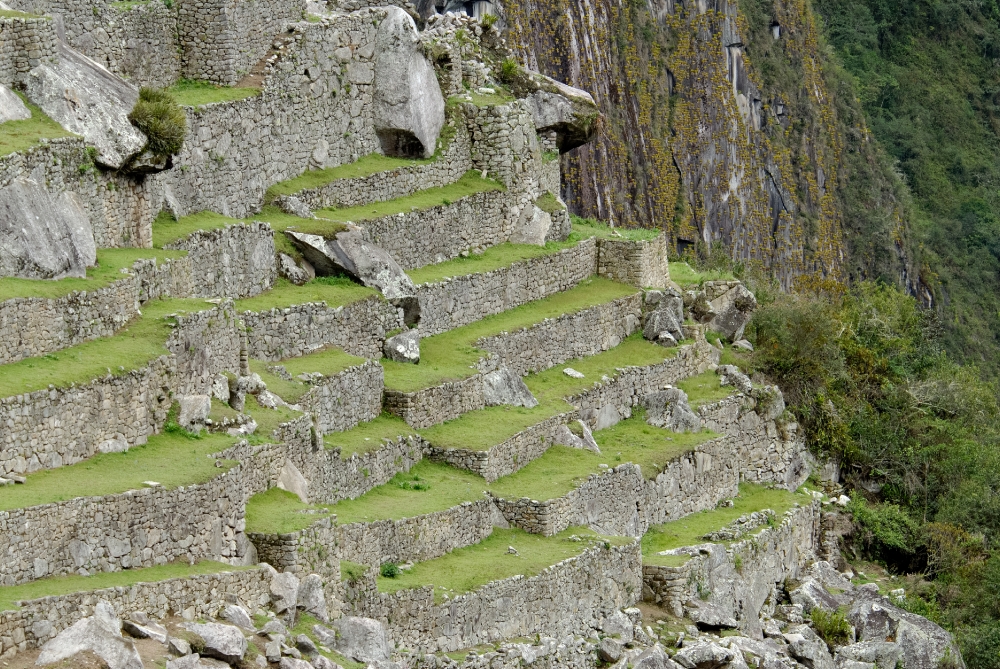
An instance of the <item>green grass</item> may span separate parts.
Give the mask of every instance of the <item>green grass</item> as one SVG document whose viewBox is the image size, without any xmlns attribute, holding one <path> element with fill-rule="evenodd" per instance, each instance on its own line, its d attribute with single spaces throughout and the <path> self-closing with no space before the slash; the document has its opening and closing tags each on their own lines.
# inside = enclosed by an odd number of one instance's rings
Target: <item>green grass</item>
<svg viewBox="0 0 1000 669">
<path fill-rule="evenodd" d="M 449 380 L 463 379 L 475 374 L 476 370 L 471 368 L 485 353 L 475 348 L 475 343 L 483 337 L 516 330 L 533 325 L 545 319 L 572 313 L 634 293 L 636 288 L 612 282 L 602 278 L 594 277 L 582 282 L 575 288 L 478 321 L 469 325 L 421 340 L 421 362 L 417 365 L 381 360 L 385 370 L 385 384 L 387 388 L 408 392 L 437 385 Z"/>
<path fill-rule="evenodd" d="M 159 249 L 165 245 L 183 238 L 198 231 L 205 231 L 224 228 L 242 221 L 210 211 L 204 211 L 186 216 L 176 221 L 168 211 L 162 211 L 155 220 L 152 227 L 153 247 Z"/>
<path fill-rule="evenodd" d="M 365 422 L 349 430 L 341 432 L 332 432 L 324 435 L 324 441 L 327 448 L 341 448 L 341 458 L 346 459 L 355 454 L 362 454 L 375 450 L 381 446 L 384 439 L 394 439 L 400 436 L 415 435 L 416 431 L 399 418 L 385 413 L 371 421 Z"/>
<path fill-rule="evenodd" d="M 187 251 L 166 251 L 149 249 L 117 248 L 115 249 L 101 249 L 97 251 L 97 265 L 87 269 L 87 278 L 68 278 L 55 281 L 22 279 L 6 277 L 0 279 L 0 301 L 16 298 L 45 298 L 52 299 L 62 297 L 76 291 L 92 291 L 109 285 L 123 278 L 122 269 L 130 269 L 137 259 L 154 258 L 159 262 L 169 258 L 179 258 L 187 255 Z"/>
<path fill-rule="evenodd" d="M 301 253 L 284 233 L 285 230 L 299 230 L 305 221 L 313 230 L 320 230 L 322 235 L 327 238 L 332 238 L 338 233 L 347 229 L 346 225 L 338 223 L 319 221 L 315 220 L 310 222 L 302 218 L 282 211 L 273 205 L 265 205 L 259 214 L 253 216 L 253 220 L 267 222 L 275 232 L 274 241 L 276 251 L 285 253 L 298 261 L 302 259 Z"/>
<path fill-rule="evenodd" d="M 505 104 L 512 102 L 515 98 L 506 91 L 500 88 L 496 88 L 497 93 L 489 94 L 483 94 L 471 90 L 462 95 L 453 96 L 448 99 L 448 105 L 454 105 L 471 102 L 465 96 L 466 94 L 472 98 L 471 103 L 479 107 L 490 107 Z"/>
<path fill-rule="evenodd" d="M 606 223 L 593 219 L 587 219 L 571 214 L 571 218 L 574 230 L 585 235 L 605 239 L 620 239 L 630 241 L 653 240 L 661 234 L 661 230 L 638 228 L 633 229 L 623 228 L 612 228 Z"/>
<path fill-rule="evenodd" d="M 445 594 L 453 595 L 469 592 L 492 581 L 519 575 L 534 576 L 547 567 L 577 555 L 596 544 L 623 545 L 631 539 L 601 536 L 586 528 L 571 527 L 550 538 L 532 534 L 516 529 L 495 529 L 490 537 L 475 545 L 457 549 L 442 557 L 418 563 L 395 578 L 378 577 L 378 591 L 388 593 L 430 585 L 434 586 L 435 602 L 442 602 Z M 569 538 L 574 535 L 587 538 L 579 542 Z M 517 549 L 517 555 L 508 552 L 509 545 Z"/>
<path fill-rule="evenodd" d="M 111 495 L 145 487 L 144 481 L 156 481 L 168 489 L 207 482 L 226 471 L 236 462 L 229 461 L 220 469 L 209 455 L 223 450 L 237 441 L 226 434 L 204 434 L 199 438 L 194 438 L 181 431 L 166 431 L 162 434 L 150 436 L 147 445 L 134 447 L 125 453 L 98 454 L 87 460 L 71 465 L 29 474 L 25 484 L 0 488 L 0 510 L 18 509 L 83 497 Z"/>
<path fill-rule="evenodd" d="M 25 150 L 39 143 L 40 139 L 51 139 L 76 136 L 44 114 L 40 108 L 28 101 L 26 97 L 14 91 L 25 103 L 33 116 L 29 119 L 0 123 L 0 157 L 16 152 Z M 19 18 L 36 18 L 19 12 L 0 12 L 0 17 Z"/>
<path fill-rule="evenodd" d="M 284 279 L 278 279 L 271 290 L 256 296 L 235 301 L 235 305 L 238 312 L 249 311 L 259 312 L 277 308 L 282 308 L 309 303 L 324 302 L 331 308 L 342 306 L 379 294 L 375 289 L 366 287 L 346 279 L 335 279 L 327 277 L 318 277 L 302 286 L 297 286 Z"/>
<path fill-rule="evenodd" d="M 550 192 L 546 192 L 535 200 L 535 205 L 543 211 L 551 214 L 566 210 L 565 206 L 559 202 L 557 198 Z"/>
<path fill-rule="evenodd" d="M 163 581 L 174 578 L 256 569 L 257 567 L 237 567 L 204 559 L 190 566 L 187 562 L 176 562 L 145 568 L 133 569 L 115 572 L 101 572 L 85 577 L 77 574 L 45 578 L 21 585 L 0 587 L 0 611 L 17 610 L 16 601 L 28 601 L 50 596 L 59 596 L 74 593 L 117 587 L 127 587 L 138 583 Z"/>
<path fill-rule="evenodd" d="M 735 278 L 732 273 L 720 270 L 697 270 L 693 268 L 686 262 L 670 262 L 669 267 L 670 279 L 681 286 L 700 285 L 706 281 L 725 280 L 732 280 Z"/>
<path fill-rule="evenodd" d="M 409 472 L 396 474 L 388 483 L 377 487 L 356 499 L 341 501 L 332 508 L 339 524 L 411 517 L 436 512 L 457 506 L 463 502 L 481 500 L 487 487 L 485 480 L 475 474 L 443 464 L 422 460 L 413 466 Z"/>
<path fill-rule="evenodd" d="M 260 94 L 260 88 L 243 88 L 219 86 L 208 82 L 183 79 L 167 90 L 180 105 L 196 107 L 213 103 L 226 102 L 252 97 Z"/>
<path fill-rule="evenodd" d="M 432 163 L 434 159 L 410 159 L 385 156 L 377 153 L 373 153 L 362 157 L 356 161 L 335 167 L 307 171 L 295 178 L 280 182 L 270 187 L 267 192 L 266 201 L 273 200 L 275 196 L 295 194 L 303 190 L 320 188 L 337 180 L 363 178 L 377 173 L 414 166 L 424 165 Z"/>
<path fill-rule="evenodd" d="M 505 243 L 487 248 L 481 254 L 471 254 L 465 258 L 461 256 L 444 262 L 425 266 L 407 272 L 414 284 L 433 283 L 447 278 L 489 272 L 522 261 L 553 254 L 576 245 L 580 240 L 575 239 L 571 241 L 557 242 L 547 242 L 545 246 Z"/>
<path fill-rule="evenodd" d="M 677 520 L 651 527 L 642 540 L 643 563 L 674 566 L 686 560 L 681 556 L 658 556 L 659 552 L 687 546 L 705 543 L 704 535 L 728 525 L 743 515 L 764 509 L 772 509 L 776 514 L 779 523 L 784 513 L 798 504 L 806 504 L 810 499 L 808 495 L 760 485 L 746 483 L 740 485 L 739 495 L 734 499 L 734 507 L 721 507 L 689 515 Z"/>
<path fill-rule="evenodd" d="M 351 355 L 337 348 L 330 347 L 307 355 L 287 359 L 277 362 L 251 361 L 251 369 L 260 375 L 271 391 L 277 394 L 288 403 L 296 403 L 312 386 L 297 380 L 287 381 L 278 377 L 267 370 L 267 366 L 283 365 L 293 378 L 301 374 L 318 372 L 326 376 L 333 376 L 352 366 L 358 365 L 364 362 L 364 358 Z"/>
<path fill-rule="evenodd" d="M 735 388 L 731 386 L 721 386 L 720 377 L 714 372 L 710 371 L 681 380 L 676 385 L 687 394 L 690 406 L 695 409 L 702 405 L 710 404 L 728 397 L 735 392 Z"/>
<path fill-rule="evenodd" d="M 214 306 L 199 299 L 152 300 L 143 307 L 143 314 L 113 336 L 94 340 L 50 354 L 0 366 L 0 398 L 47 388 L 49 384 L 59 387 L 85 383 L 108 374 L 109 370 L 117 375 L 141 368 L 156 357 L 169 353 L 165 345 L 171 329 L 166 315 L 174 313 L 203 311 Z"/>
<path fill-rule="evenodd" d="M 30 19 L 37 18 L 41 18 L 43 16 L 14 10 L 0 10 L 0 18 Z"/>
<path fill-rule="evenodd" d="M 471 170 L 458 180 L 448 185 L 419 191 L 411 195 L 393 200 L 352 207 L 323 209 L 315 212 L 315 216 L 337 223 L 355 222 L 380 218 L 401 213 L 408 213 L 414 210 L 423 210 L 442 205 L 448 205 L 462 198 L 483 192 L 505 190 L 501 184 L 491 179 L 483 179 L 477 171 Z M 299 231 L 322 235 L 322 226 L 313 221 L 305 220 Z"/>
<path fill-rule="evenodd" d="M 295 494 L 275 487 L 252 496 L 246 506 L 246 532 L 267 534 L 283 534 L 297 532 L 308 527 L 317 521 L 330 515 L 329 505 L 312 505 L 302 503 Z"/>
<path fill-rule="evenodd" d="M 368 568 L 368 566 L 344 560 L 340 560 L 341 581 L 349 580 L 353 581 L 362 578 Z"/>
</svg>

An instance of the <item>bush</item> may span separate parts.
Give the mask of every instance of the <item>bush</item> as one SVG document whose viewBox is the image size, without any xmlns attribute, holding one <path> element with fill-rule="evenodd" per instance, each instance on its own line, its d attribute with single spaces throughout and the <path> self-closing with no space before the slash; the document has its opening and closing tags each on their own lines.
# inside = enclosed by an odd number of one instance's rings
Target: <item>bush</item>
<svg viewBox="0 0 1000 669">
<path fill-rule="evenodd" d="M 381 576 L 387 578 L 395 578 L 399 576 L 401 572 L 398 566 L 395 563 L 389 562 L 381 564 L 380 571 Z"/>
<path fill-rule="evenodd" d="M 140 91 L 139 99 L 128 117 L 131 123 L 148 137 L 146 149 L 156 157 L 162 159 L 178 153 L 181 149 L 186 131 L 186 116 L 183 110 L 173 97 L 165 91 L 144 87 Z"/>
<path fill-rule="evenodd" d="M 1000 669 L 1000 622 L 993 622 L 968 628 L 959 634 L 958 639 L 962 655 L 969 669 Z"/>
<path fill-rule="evenodd" d="M 864 553 L 871 558 L 879 559 L 889 565 L 908 567 L 910 562 L 922 547 L 920 524 L 897 505 L 888 503 L 870 504 L 866 502 L 859 491 L 854 491 L 848 510 L 852 513 L 856 526 L 855 536 Z"/>
<path fill-rule="evenodd" d="M 853 630 L 841 611 L 829 612 L 815 606 L 809 615 L 816 633 L 824 640 L 832 652 L 834 646 L 851 643 Z"/>
<path fill-rule="evenodd" d="M 487 29 L 491 28 L 496 24 L 499 19 L 499 16 L 491 13 L 492 14 L 486 14 L 481 18 L 480 22 L 483 28 Z"/>
<path fill-rule="evenodd" d="M 517 76 L 520 70 L 516 60 L 512 58 L 508 57 L 501 62 L 500 69 L 498 76 L 501 82 L 508 83 L 512 82 Z"/>
</svg>

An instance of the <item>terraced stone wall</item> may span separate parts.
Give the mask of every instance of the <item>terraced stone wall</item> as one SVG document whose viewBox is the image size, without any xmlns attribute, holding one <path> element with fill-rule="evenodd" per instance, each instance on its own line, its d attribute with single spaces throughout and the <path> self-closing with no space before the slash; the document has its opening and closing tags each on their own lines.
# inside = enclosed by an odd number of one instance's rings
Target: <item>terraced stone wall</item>
<svg viewBox="0 0 1000 669">
<path fill-rule="evenodd" d="M 643 599 L 661 606 L 679 615 L 684 615 L 684 604 L 699 597 L 699 592 L 709 592 L 709 602 L 720 606 L 726 614 L 737 620 L 744 633 L 760 632 L 759 614 L 775 587 L 780 587 L 786 579 L 798 579 L 806 565 L 816 559 L 821 551 L 820 504 L 815 501 L 807 505 L 794 508 L 786 513 L 777 527 L 763 529 L 753 536 L 733 543 L 729 546 L 714 543 L 709 550 L 704 546 L 685 552 L 691 555 L 685 564 L 674 567 L 651 565 L 643 565 Z"/>
<path fill-rule="evenodd" d="M 301 22 L 292 25 L 290 45 L 268 70 L 262 94 L 255 97 L 188 110 L 188 131 L 182 151 L 174 160 L 175 168 L 161 177 L 169 187 L 180 214 L 184 215 L 207 209 L 236 217 L 246 217 L 259 210 L 266 189 L 276 183 L 299 175 L 308 168 L 335 166 L 381 150 L 374 128 L 372 102 L 374 75 L 374 43 L 378 25 L 386 11 L 374 9 L 315 23 Z M 276 36 L 272 31 L 263 38 L 269 41 Z M 251 8 L 253 3 L 237 3 Z"/>
<path fill-rule="evenodd" d="M 255 359 L 273 361 L 300 356 L 328 345 L 338 347 L 353 355 L 376 359 L 381 357 L 386 332 L 404 327 L 402 312 L 377 296 L 373 296 L 340 307 L 330 308 L 324 303 L 310 303 L 258 312 L 243 312 L 240 316 L 246 326 L 249 356 Z"/>
<path fill-rule="evenodd" d="M 83 618 L 93 615 L 96 604 L 100 601 L 108 602 L 122 619 L 139 610 L 154 618 L 190 613 L 192 618 L 211 617 L 228 602 L 227 597 L 234 596 L 251 608 L 266 605 L 269 600 L 270 575 L 265 568 L 227 572 L 171 579 L 159 582 L 141 583 L 125 587 L 94 590 L 27 601 L 19 609 L 0 612 L 0 656 L 13 650 L 23 651 L 40 646 L 60 632 Z"/>
<path fill-rule="evenodd" d="M 401 418 L 409 425 L 416 428 L 425 428 L 458 417 L 467 412 L 485 408 L 483 381 L 479 374 L 460 381 L 450 382 L 412 392 L 405 392 L 389 389 L 384 391 L 384 407 L 386 411 Z"/>
<path fill-rule="evenodd" d="M 193 270 L 191 297 L 206 297 L 239 299 L 253 296 L 271 289 L 277 276 L 273 231 L 268 224 L 261 222 L 253 222 L 232 225 L 213 230 L 199 231 L 165 246 L 169 249 L 186 250 Z"/>
<path fill-rule="evenodd" d="M 456 125 L 455 135 L 448 146 L 434 162 L 404 167 L 363 177 L 338 179 L 318 188 L 302 190 L 294 195 L 313 210 L 331 207 L 349 207 L 391 200 L 410 195 L 420 190 L 447 185 L 456 181 L 472 168 L 468 132 L 464 123 L 453 119 L 451 123 Z"/>
<path fill-rule="evenodd" d="M 561 562 L 532 577 L 519 576 L 489 583 L 470 593 L 459 595 L 441 604 L 434 604 L 432 588 L 428 587 L 389 594 L 377 592 L 374 568 L 363 579 L 345 586 L 345 613 L 383 620 L 388 626 L 391 639 L 398 646 L 427 652 L 452 651 L 501 640 L 538 634 L 563 635 L 594 626 L 607 615 L 636 602 L 641 588 L 641 556 L 638 541 L 623 546 L 597 547 L 586 550 L 579 556 Z"/>
<path fill-rule="evenodd" d="M 273 40 L 289 22 L 302 21 L 306 7 L 305 0 L 254 0 L 249 2 L 237 0 L 178 0 L 177 27 L 179 43 L 183 46 L 182 69 L 184 76 L 228 86 L 235 85 L 268 51 Z"/>
<path fill-rule="evenodd" d="M 21 79 L 30 70 L 41 63 L 58 57 L 57 40 L 51 18 L 22 18 L 0 17 L 0 84 L 10 87 Z"/>
<path fill-rule="evenodd" d="M 669 274 L 668 253 L 665 234 L 661 234 L 653 240 L 631 241 L 627 240 L 601 239 L 599 243 L 598 271 L 600 275 L 619 282 L 644 288 L 665 288 L 670 280 Z"/>
<path fill-rule="evenodd" d="M 456 277 L 437 282 L 420 285 L 416 290 L 421 306 L 420 329 L 422 336 L 429 336 L 475 322 L 491 315 L 498 314 L 524 304 L 570 289 L 596 271 L 597 245 L 595 239 L 586 239 L 576 246 L 557 253 L 519 262 L 488 272 Z"/>
<path fill-rule="evenodd" d="M 472 160 L 474 169 L 480 171 L 485 170 L 488 175 L 499 180 L 509 189 L 516 192 L 527 191 L 540 195 L 538 177 L 541 165 L 541 153 L 532 115 L 525 100 L 516 100 L 506 104 L 489 107 L 480 107 L 470 103 L 462 103 L 472 141 Z"/>
<path fill-rule="evenodd" d="M 338 374 L 323 378 L 301 398 L 298 404 L 314 415 L 316 429 L 323 433 L 348 430 L 363 422 L 372 420 L 381 414 L 382 395 L 384 384 L 384 371 L 381 365 L 371 359 L 362 364 L 351 367 Z"/>
<path fill-rule="evenodd" d="M 177 327 L 168 340 L 166 348 L 174 354 L 157 357 L 143 368 L 116 375 L 111 374 L 82 385 L 34 391 L 0 400 L 0 424 L 5 425 L 0 452 L 0 475 L 12 472 L 20 474 L 74 463 L 91 456 L 109 441 L 137 445 L 145 443 L 147 437 L 162 428 L 173 394 L 206 394 L 216 374 L 224 370 L 238 371 L 241 333 L 230 305 L 177 318 Z"/>
<path fill-rule="evenodd" d="M 511 195 L 502 191 L 490 191 L 467 196 L 449 204 L 361 222 L 366 238 L 385 249 L 405 270 L 456 258 L 461 252 L 493 246 L 507 241 L 513 231 L 514 219 L 511 210 Z"/>
<path fill-rule="evenodd" d="M 0 157 L 0 189 L 18 178 L 30 179 L 44 185 L 55 197 L 66 191 L 74 192 L 89 217 L 97 248 L 134 247 L 148 247 L 152 246 L 151 227 L 163 200 L 163 191 L 159 177 L 132 178 L 116 173 L 96 169 L 86 150 L 86 146 L 82 138 L 70 137 L 52 140 L 24 151 Z"/>
</svg>

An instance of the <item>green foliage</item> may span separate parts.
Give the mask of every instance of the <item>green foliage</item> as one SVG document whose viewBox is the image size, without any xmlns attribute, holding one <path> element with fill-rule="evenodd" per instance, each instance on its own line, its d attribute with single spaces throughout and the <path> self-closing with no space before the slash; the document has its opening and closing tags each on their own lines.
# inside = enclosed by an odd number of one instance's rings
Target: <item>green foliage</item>
<svg viewBox="0 0 1000 669">
<path fill-rule="evenodd" d="M 162 159 L 179 153 L 183 143 L 186 131 L 186 114 L 171 94 L 166 91 L 144 87 L 140 91 L 138 100 L 128 116 L 130 122 L 148 137 L 146 149 L 156 157 Z"/>
<path fill-rule="evenodd" d="M 817 634 L 827 645 L 832 652 L 835 646 L 847 645 L 851 642 L 853 631 L 843 612 L 839 611 L 829 612 L 817 606 L 811 610 L 810 617 L 813 627 Z"/>
<path fill-rule="evenodd" d="M 968 667 L 978 669 L 1000 669 L 1000 622 L 995 620 L 963 629 L 958 636 L 963 658 Z"/>
<path fill-rule="evenodd" d="M 484 29 L 489 29 L 493 27 L 497 22 L 499 20 L 499 16 L 497 14 L 490 13 L 483 15 L 480 21 L 481 24 Z"/>
<path fill-rule="evenodd" d="M 320 277 L 309 282 L 302 286 L 297 286 L 284 279 L 278 279 L 271 290 L 254 297 L 237 300 L 234 305 L 238 311 L 262 311 L 315 302 L 325 302 L 331 309 L 378 295 L 376 291 L 353 282 Z"/>
<path fill-rule="evenodd" d="M 520 72 L 520 68 L 517 62 L 514 58 L 506 57 L 500 64 L 499 72 L 497 74 L 499 80 L 505 83 L 509 83 L 515 80 Z"/>
<path fill-rule="evenodd" d="M 396 578 L 401 574 L 401 570 L 395 563 L 389 562 L 385 562 L 380 567 L 379 573 L 381 577 L 392 579 Z"/>
</svg>

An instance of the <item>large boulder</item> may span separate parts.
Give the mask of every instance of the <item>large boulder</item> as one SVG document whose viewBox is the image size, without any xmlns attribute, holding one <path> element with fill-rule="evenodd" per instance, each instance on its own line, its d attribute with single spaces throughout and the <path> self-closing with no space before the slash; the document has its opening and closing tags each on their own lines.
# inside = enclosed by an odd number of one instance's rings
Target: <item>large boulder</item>
<svg viewBox="0 0 1000 669">
<path fill-rule="evenodd" d="M 679 296 L 659 291 L 647 291 L 645 298 L 646 312 L 644 316 L 643 331 L 644 338 L 648 340 L 671 344 L 678 342 L 684 338 L 683 331 L 684 314 L 683 300 Z"/>
<path fill-rule="evenodd" d="M 342 654 L 357 661 L 366 663 L 388 661 L 390 656 L 391 650 L 387 629 L 380 621 L 361 617 L 345 616 L 333 622 L 330 629 L 316 624 L 314 631 L 321 642 Z"/>
<path fill-rule="evenodd" d="M 383 352 L 386 358 L 392 361 L 404 363 L 418 364 L 420 359 L 420 338 L 419 329 L 411 328 L 386 339 L 383 348 Z"/>
<path fill-rule="evenodd" d="M 286 459 L 277 481 L 277 487 L 295 494 L 304 503 L 308 503 L 308 482 L 291 460 Z"/>
<path fill-rule="evenodd" d="M 300 581 L 292 572 L 283 572 L 274 574 L 269 585 L 269 591 L 272 605 L 276 613 L 282 613 L 286 611 L 294 611 L 297 605 Z"/>
<path fill-rule="evenodd" d="M 248 651 L 248 643 L 242 631 L 236 626 L 217 623 L 185 623 L 184 628 L 200 637 L 203 641 L 202 655 L 219 659 L 230 664 L 240 662 Z"/>
<path fill-rule="evenodd" d="M 96 245 L 88 216 L 73 193 L 67 192 L 55 197 L 38 182 L 19 179 L 0 190 L 0 275 L 34 279 L 55 279 L 67 277 L 86 277 L 86 267 L 96 264 Z"/>
<path fill-rule="evenodd" d="M 509 240 L 510 243 L 544 246 L 552 225 L 552 216 L 533 204 L 529 204 L 523 208 Z"/>
<path fill-rule="evenodd" d="M 430 157 L 435 151 L 437 140 L 444 123 L 445 102 L 433 67 L 422 52 L 414 20 L 407 12 L 396 6 L 383 7 L 387 15 L 379 26 L 376 38 L 376 55 L 374 73 L 374 126 L 386 155 Z"/>
<path fill-rule="evenodd" d="M 731 343 L 743 338 L 744 330 L 757 306 L 756 297 L 744 286 L 740 284 L 710 302 L 711 309 L 714 315 L 709 322 L 709 328 L 725 336 Z"/>
<path fill-rule="evenodd" d="M 320 620 L 324 622 L 328 621 L 328 612 L 323 583 L 322 578 L 317 574 L 311 574 L 302 580 L 298 587 L 297 598 L 297 608 L 301 609 L 313 615 Z"/>
<path fill-rule="evenodd" d="M 24 81 L 26 96 L 66 130 L 83 136 L 88 144 L 97 148 L 96 162 L 112 169 L 123 168 L 143 152 L 147 141 L 146 136 L 132 125 L 128 118 L 140 95 L 136 87 L 111 73 L 95 62 L 63 44 L 57 62 L 40 64 L 27 73 Z"/>
<path fill-rule="evenodd" d="M 667 388 L 667 389 L 646 395 L 643 399 L 643 403 L 646 410 L 646 420 L 650 425 L 669 429 L 676 432 L 698 431 L 701 427 L 701 420 L 691 409 L 685 392 L 678 388 Z"/>
<path fill-rule="evenodd" d="M 143 669 L 143 664 L 140 656 L 132 641 L 123 637 L 121 633 L 121 623 L 110 604 L 102 600 L 96 605 L 94 615 L 78 621 L 45 644 L 35 663 L 41 666 L 60 662 L 84 652 L 92 652 L 104 661 L 110 669 Z"/>
<path fill-rule="evenodd" d="M 365 285 L 376 288 L 389 300 L 412 298 L 415 292 L 415 286 L 405 272 L 388 252 L 375 244 L 364 239 L 361 229 L 354 228 L 340 233 L 330 240 L 318 235 L 286 231 L 286 234 L 314 268 L 318 275 L 332 275 L 340 273 L 347 273 Z"/>
<path fill-rule="evenodd" d="M 518 406 L 530 408 L 537 406 L 538 402 L 526 385 L 522 378 L 506 367 L 502 367 L 483 376 L 483 393 L 486 406 Z"/>
<path fill-rule="evenodd" d="M 562 153 L 590 142 L 596 134 L 600 112 L 593 98 L 588 92 L 572 87 L 536 72 L 522 71 L 513 84 L 514 91 L 520 97 L 524 97 L 532 114 L 536 131 L 541 132 L 555 131 L 557 146 Z"/>
<path fill-rule="evenodd" d="M 685 669 L 717 669 L 730 662 L 735 657 L 735 652 L 731 650 L 709 642 L 698 642 L 689 646 L 685 644 L 685 647 L 674 656 L 673 660 Z"/>
<path fill-rule="evenodd" d="M 902 649 L 904 666 L 908 669 L 935 669 L 948 657 L 960 667 L 964 666 L 960 652 L 952 637 L 947 631 L 924 617 L 908 612 L 889 603 L 887 599 L 862 587 L 854 590 L 856 597 L 847 614 L 848 621 L 855 627 L 858 641 L 894 641 Z"/>
<path fill-rule="evenodd" d="M 789 653 L 802 664 L 811 669 L 835 669 L 834 661 L 828 650 L 827 644 L 806 624 L 790 626 L 783 636 L 788 645 Z"/>
<path fill-rule="evenodd" d="M 0 84 L 0 123 L 21 120 L 26 120 L 31 118 L 31 112 L 18 95 L 4 85 Z"/>
</svg>

